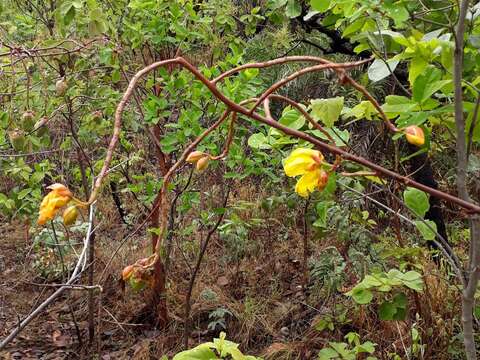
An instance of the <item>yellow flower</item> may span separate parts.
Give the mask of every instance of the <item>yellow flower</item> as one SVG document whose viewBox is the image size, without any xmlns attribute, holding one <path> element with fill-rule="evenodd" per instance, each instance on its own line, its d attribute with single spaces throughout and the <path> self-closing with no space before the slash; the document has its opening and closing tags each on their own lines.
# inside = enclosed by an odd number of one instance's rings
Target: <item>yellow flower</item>
<svg viewBox="0 0 480 360">
<path fill-rule="evenodd" d="M 41 203 L 39 213 L 39 217 L 37 223 L 40 225 L 44 225 L 47 221 L 52 220 L 55 216 L 59 209 L 66 205 L 71 199 L 73 195 L 67 187 L 61 184 L 56 183 L 46 188 L 52 190 L 44 198 Z"/>
<path fill-rule="evenodd" d="M 326 179 L 328 182 L 328 174 L 320 167 L 324 158 L 320 151 L 306 148 L 298 148 L 292 152 L 284 162 L 284 170 L 287 176 L 292 177 L 302 175 L 295 186 L 295 190 L 301 197 L 306 197 L 316 189 L 323 190 L 326 184 Z"/>
</svg>

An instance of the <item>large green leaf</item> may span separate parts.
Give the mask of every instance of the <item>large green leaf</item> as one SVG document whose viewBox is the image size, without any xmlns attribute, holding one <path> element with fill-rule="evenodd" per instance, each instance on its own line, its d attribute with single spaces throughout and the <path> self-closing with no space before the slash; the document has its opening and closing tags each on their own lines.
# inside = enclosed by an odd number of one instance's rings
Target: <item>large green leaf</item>
<svg viewBox="0 0 480 360">
<path fill-rule="evenodd" d="M 174 356 L 172 360 L 211 360 L 218 359 L 213 350 L 212 351 L 209 347 L 202 345 L 199 346 L 193 349 L 184 351 Z"/>
<path fill-rule="evenodd" d="M 386 61 L 379 59 L 375 59 L 373 63 L 370 66 L 368 70 L 368 75 L 369 79 L 375 82 L 379 81 L 391 75 L 394 71 L 399 63 L 399 60 L 395 59 L 390 59 Z"/>
<path fill-rule="evenodd" d="M 298 17 L 301 13 L 302 10 L 301 5 L 298 0 L 288 0 L 288 1 L 285 13 L 289 18 L 293 18 Z"/>
<path fill-rule="evenodd" d="M 329 347 L 321 350 L 320 351 L 318 354 L 318 360 L 327 360 L 334 359 L 338 358 L 339 354 L 333 349 Z"/>
<path fill-rule="evenodd" d="M 424 217 L 430 206 L 429 201 L 428 195 L 424 192 L 415 188 L 409 187 L 404 191 L 403 196 L 406 206 L 410 209 L 417 215 L 422 218 Z"/>
<path fill-rule="evenodd" d="M 423 73 L 430 63 L 422 57 L 420 56 L 415 56 L 410 63 L 409 70 L 409 81 L 412 86 L 419 75 Z"/>
<path fill-rule="evenodd" d="M 323 12 L 327 10 L 330 6 L 331 2 L 331 0 L 311 0 L 310 3 L 310 4 L 314 11 L 315 10 L 321 12 Z"/>
<path fill-rule="evenodd" d="M 306 120 L 305 119 L 297 110 L 289 108 L 286 108 L 283 112 L 281 117 L 278 122 L 290 128 L 297 130 L 301 129 L 304 125 Z"/>
<path fill-rule="evenodd" d="M 387 10 L 387 15 L 394 20 L 395 24 L 396 27 L 399 28 L 403 27 L 405 22 L 409 19 L 410 15 L 408 11 L 404 5 L 400 2 L 396 1 L 397 2 L 389 1 L 384 1 L 383 7 Z"/>
<path fill-rule="evenodd" d="M 271 147 L 266 136 L 262 133 L 255 133 L 250 136 L 248 140 L 248 145 L 253 148 L 256 149 L 270 149 Z"/>
<path fill-rule="evenodd" d="M 356 286 L 356 287 L 352 289 L 350 293 L 355 302 L 359 304 L 367 304 L 371 302 L 373 298 L 373 294 L 370 290 L 366 289 L 362 286 Z"/>
<path fill-rule="evenodd" d="M 288 0 L 270 0 L 269 5 L 272 9 L 277 9 L 282 7 L 286 5 Z"/>
<path fill-rule="evenodd" d="M 321 121 L 324 125 L 328 127 L 332 127 L 339 117 L 342 111 L 344 103 L 344 97 L 334 97 L 336 98 L 323 99 L 319 99 L 311 100 L 311 111 L 312 115 L 316 121 Z"/>
<path fill-rule="evenodd" d="M 437 69 L 428 68 L 425 72 L 420 75 L 415 79 L 413 89 L 413 100 L 418 103 L 422 103 L 428 99 L 436 92 L 440 90 L 447 85 L 451 83 L 451 80 L 440 80 L 441 76 L 441 71 Z"/>
<path fill-rule="evenodd" d="M 401 114 L 405 113 L 409 113 L 417 107 L 418 105 L 410 99 L 406 97 L 402 96 L 394 95 L 390 95 L 385 98 L 385 103 L 382 107 L 383 111 L 391 118 L 393 118 Z"/>
<path fill-rule="evenodd" d="M 430 240 L 434 240 L 436 237 L 437 228 L 435 223 L 433 221 L 429 220 L 426 220 L 422 221 L 415 221 L 415 224 L 417 228 L 421 234 L 424 239 L 428 241 Z"/>
</svg>

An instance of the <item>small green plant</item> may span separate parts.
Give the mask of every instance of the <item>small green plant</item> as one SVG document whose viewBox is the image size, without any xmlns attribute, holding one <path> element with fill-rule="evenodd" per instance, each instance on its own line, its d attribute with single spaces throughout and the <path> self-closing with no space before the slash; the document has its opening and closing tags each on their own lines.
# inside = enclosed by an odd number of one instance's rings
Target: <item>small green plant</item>
<svg viewBox="0 0 480 360">
<path fill-rule="evenodd" d="M 356 332 L 349 332 L 345 337 L 348 343 L 342 342 L 329 342 L 329 345 L 320 351 L 318 355 L 318 360 L 328 360 L 332 359 L 339 360 L 353 360 L 357 359 L 360 354 L 373 354 L 375 351 L 375 346 L 377 345 L 369 341 L 362 343 L 361 344 L 360 337 Z M 378 358 L 371 356 L 367 356 L 365 360 L 374 360 Z"/>
<path fill-rule="evenodd" d="M 368 304 L 372 302 L 375 294 L 383 294 L 384 301 L 379 307 L 378 311 L 380 319 L 385 320 L 401 320 L 405 319 L 407 309 L 408 301 L 407 297 L 404 292 L 398 291 L 403 288 L 407 288 L 419 292 L 423 291 L 423 282 L 421 274 L 415 271 L 402 272 L 396 269 L 391 269 L 388 273 L 382 272 L 375 273 L 368 275 L 350 291 L 346 294 L 354 299 L 353 300 L 359 304 Z"/>
<path fill-rule="evenodd" d="M 262 359 L 252 356 L 244 355 L 238 348 L 238 344 L 225 339 L 226 334 L 222 331 L 219 338 L 215 338 L 212 342 L 203 343 L 192 349 L 181 352 L 174 356 L 172 360 L 208 360 L 221 359 L 244 360 L 260 360 Z"/>
<path fill-rule="evenodd" d="M 217 308 L 216 310 L 212 311 L 209 315 L 209 319 L 210 321 L 208 325 L 208 329 L 213 331 L 218 330 L 225 330 L 226 328 L 226 317 L 228 316 L 232 316 L 232 313 L 228 310 L 224 308 Z"/>
</svg>

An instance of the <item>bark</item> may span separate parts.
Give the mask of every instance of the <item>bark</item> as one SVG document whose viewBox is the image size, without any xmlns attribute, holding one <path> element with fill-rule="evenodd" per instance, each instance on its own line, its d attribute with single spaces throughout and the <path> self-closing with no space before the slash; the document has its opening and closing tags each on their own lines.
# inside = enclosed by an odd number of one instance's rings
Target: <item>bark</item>
<svg viewBox="0 0 480 360">
<path fill-rule="evenodd" d="M 150 295 L 150 303 L 148 307 L 153 313 L 155 319 L 154 322 L 157 327 L 162 328 L 166 326 L 168 319 L 168 315 L 166 299 L 166 279 L 165 266 L 162 259 L 156 262 L 154 269 L 154 281 L 152 291 Z M 161 192 L 159 192 L 154 202 L 153 207 L 154 210 L 151 217 L 150 227 L 155 229 L 159 227 L 159 218 L 160 212 L 159 205 L 161 198 Z M 152 233 L 152 251 L 155 251 L 157 244 L 160 239 L 158 233 Z"/>
<path fill-rule="evenodd" d="M 456 147 L 457 153 L 457 186 L 458 196 L 465 201 L 471 201 L 467 187 L 467 172 L 468 160 L 463 101 L 463 91 L 462 86 L 464 41 L 466 17 L 469 5 L 469 0 L 463 0 L 459 5 L 459 15 L 455 35 L 454 66 L 454 71 L 453 78 L 454 82 L 455 108 L 455 119 L 457 135 Z M 477 359 L 473 324 L 473 311 L 475 303 L 474 297 L 480 277 L 480 237 L 480 217 L 476 215 L 470 219 L 470 243 L 469 262 L 467 272 L 468 285 L 464 288 L 462 296 L 462 321 L 464 336 L 464 344 L 467 360 L 473 360 Z"/>
</svg>

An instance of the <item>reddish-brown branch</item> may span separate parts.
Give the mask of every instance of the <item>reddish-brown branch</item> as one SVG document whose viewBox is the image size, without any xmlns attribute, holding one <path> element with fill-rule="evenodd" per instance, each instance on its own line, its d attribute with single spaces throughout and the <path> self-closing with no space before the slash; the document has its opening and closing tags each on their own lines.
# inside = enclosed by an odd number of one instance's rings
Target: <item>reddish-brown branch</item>
<svg viewBox="0 0 480 360">
<path fill-rule="evenodd" d="M 305 68 L 295 72 L 285 78 L 282 79 L 271 86 L 261 95 L 251 109 L 249 113 L 253 113 L 256 109 L 267 97 L 286 84 L 294 80 L 299 77 L 308 73 L 315 72 L 328 69 L 342 69 L 342 70 L 359 66 L 365 63 L 370 60 L 364 60 L 356 62 L 348 63 L 342 63 L 338 64 L 334 63 L 321 64 Z"/>
<path fill-rule="evenodd" d="M 381 107 L 377 100 L 368 92 L 366 88 L 359 84 L 349 76 L 346 73 L 344 76 L 344 82 L 349 84 L 364 95 L 367 99 L 376 109 L 380 115 L 383 121 L 384 121 L 391 132 L 395 133 L 399 131 L 390 121 Z"/>
<path fill-rule="evenodd" d="M 331 62 L 325 59 L 319 57 L 309 56 L 287 56 L 282 58 L 274 59 L 269 61 L 256 63 L 251 63 L 242 65 L 227 71 L 221 74 L 216 78 L 211 81 L 212 84 L 215 84 L 223 79 L 239 72 L 243 70 L 255 68 L 265 68 L 290 62 L 311 62 L 323 64 L 330 64 Z M 373 60 L 372 58 L 367 61 Z"/>
<path fill-rule="evenodd" d="M 343 157 L 344 159 L 352 161 L 365 166 L 375 171 L 381 176 L 389 177 L 399 182 L 426 192 L 441 199 L 455 204 L 471 212 L 480 213 L 480 207 L 470 202 L 463 200 L 444 192 L 431 188 L 367 160 L 358 156 L 349 153 L 333 145 L 327 144 L 307 134 L 284 126 L 275 121 L 266 118 L 234 102 L 221 93 L 219 89 L 215 86 L 214 81 L 210 81 L 194 66 L 189 63 L 180 57 L 154 63 L 139 71 L 132 79 L 117 108 L 115 115 L 114 131 L 107 152 L 103 167 L 96 181 L 94 190 L 90 198 L 90 202 L 94 200 L 98 194 L 99 189 L 112 158 L 114 149 L 118 141 L 118 137 L 120 132 L 122 113 L 138 81 L 146 74 L 159 67 L 171 64 L 177 64 L 182 66 L 188 70 L 208 88 L 216 98 L 221 101 L 233 112 L 239 113 L 279 130 L 288 135 L 300 138 L 311 143 L 320 149 Z M 280 60 L 286 62 L 284 58 Z"/>
</svg>

